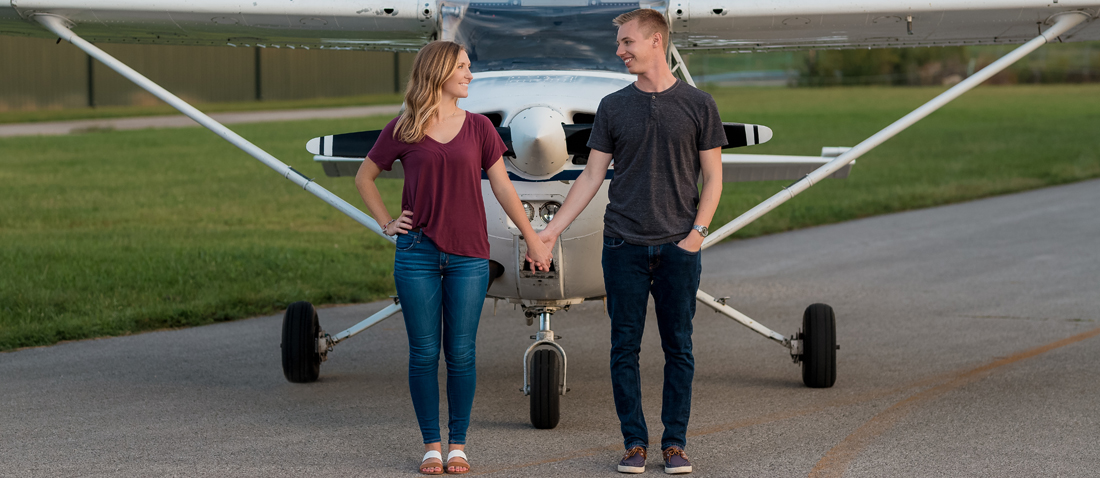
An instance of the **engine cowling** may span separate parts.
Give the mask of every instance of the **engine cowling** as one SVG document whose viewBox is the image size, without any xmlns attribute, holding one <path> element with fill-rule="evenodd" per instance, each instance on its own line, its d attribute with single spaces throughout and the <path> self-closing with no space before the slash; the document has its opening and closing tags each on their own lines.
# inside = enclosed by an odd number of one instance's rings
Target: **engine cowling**
<svg viewBox="0 0 1100 478">
<path fill-rule="evenodd" d="M 566 146 L 565 135 L 562 125 L 566 119 L 559 111 L 543 106 L 534 106 L 521 111 L 514 115 L 509 125 L 513 150 L 516 156 L 513 162 L 514 166 L 525 173 L 535 176 L 543 176 L 552 174 L 558 171 L 567 163 L 569 156 Z"/>
</svg>

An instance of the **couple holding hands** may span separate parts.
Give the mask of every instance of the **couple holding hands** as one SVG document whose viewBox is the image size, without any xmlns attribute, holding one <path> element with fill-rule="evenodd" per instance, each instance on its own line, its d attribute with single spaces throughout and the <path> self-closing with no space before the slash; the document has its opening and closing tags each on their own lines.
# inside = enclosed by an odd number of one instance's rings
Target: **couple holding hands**
<svg viewBox="0 0 1100 478">
<path fill-rule="evenodd" d="M 529 260 L 537 270 L 549 270 L 553 242 L 593 199 L 614 157 L 616 173 L 609 187 L 602 263 L 611 325 L 611 373 L 614 399 L 626 450 L 616 469 L 624 473 L 644 473 L 649 438 L 642 410 L 638 359 L 649 294 L 654 297 L 658 327 L 665 356 L 661 447 L 667 474 L 692 472 L 685 450 L 694 368 L 691 333 L 701 266 L 699 250 L 721 195 L 721 146 L 727 143 L 715 102 L 711 96 L 674 78 L 665 58 L 669 30 L 663 14 L 643 8 L 616 17 L 618 54 L 637 81 L 600 101 L 588 145 L 592 150 L 585 169 L 572 186 L 562 206 L 545 230 L 533 231 L 501 159 L 506 147 L 487 117 L 458 109 L 457 100 L 465 97 L 472 77 L 469 57 L 460 44 L 436 40 L 423 48 L 414 61 L 405 97 L 405 111 L 385 127 L 357 174 L 356 183 L 366 205 L 388 235 L 398 235 L 394 274 L 409 340 L 409 385 L 426 452 L 418 470 L 423 474 L 466 473 L 471 468 L 464 450 L 476 383 L 475 338 L 489 279 L 489 248 L 481 184 L 483 170 L 495 196 L 525 238 Z M 400 158 L 405 174 L 400 217 L 390 217 L 374 180 Z M 440 343 L 446 355 L 449 415 L 448 456 L 443 460 L 439 422 L 439 385 L 437 377 Z"/>
</svg>

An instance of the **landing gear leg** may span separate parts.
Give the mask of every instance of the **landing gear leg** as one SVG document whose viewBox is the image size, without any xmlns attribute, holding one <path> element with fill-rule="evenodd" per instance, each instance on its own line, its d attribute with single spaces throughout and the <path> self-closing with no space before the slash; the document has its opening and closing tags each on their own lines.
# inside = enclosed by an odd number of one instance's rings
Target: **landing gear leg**
<svg viewBox="0 0 1100 478">
<path fill-rule="evenodd" d="M 556 337 L 550 327 L 550 317 L 557 308 L 526 308 L 525 313 L 531 318 L 538 315 L 540 330 L 532 337 L 535 341 L 524 354 L 524 394 L 530 396 L 530 416 L 533 427 L 540 429 L 551 429 L 557 426 L 560 416 L 560 397 L 566 393 L 566 355 L 561 346 L 555 342 Z M 541 346 L 547 346 L 552 348 L 535 350 Z"/>
<path fill-rule="evenodd" d="M 829 305 L 819 303 L 809 306 L 804 313 L 802 329 L 796 334 L 788 338 L 766 327 L 727 305 L 724 298 L 717 299 L 700 290 L 697 294 L 697 301 L 788 348 L 792 359 L 795 364 L 801 363 L 803 380 L 806 386 L 813 388 L 828 388 L 834 385 L 836 378 L 836 350 L 840 349 L 836 342 L 835 313 Z"/>
</svg>

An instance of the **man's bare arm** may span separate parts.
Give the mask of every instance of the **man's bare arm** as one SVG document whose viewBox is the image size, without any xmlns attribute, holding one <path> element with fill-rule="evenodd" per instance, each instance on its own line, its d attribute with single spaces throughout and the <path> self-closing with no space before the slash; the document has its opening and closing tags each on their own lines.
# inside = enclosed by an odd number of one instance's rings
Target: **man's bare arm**
<svg viewBox="0 0 1100 478">
<path fill-rule="evenodd" d="M 694 224 L 709 227 L 711 221 L 719 203 L 722 191 L 722 169 L 721 148 L 716 148 L 700 152 L 701 179 L 702 185 L 700 199 Z M 704 238 L 701 233 L 693 229 L 686 238 L 677 244 L 688 251 L 698 251 L 701 247 Z"/>
<path fill-rule="evenodd" d="M 611 154 L 592 149 L 589 155 L 588 160 L 585 168 L 571 187 L 562 206 L 556 213 L 554 218 L 543 231 L 539 232 L 539 238 L 551 248 L 558 237 L 579 215 L 590 202 L 603 183 L 612 160 Z"/>
</svg>

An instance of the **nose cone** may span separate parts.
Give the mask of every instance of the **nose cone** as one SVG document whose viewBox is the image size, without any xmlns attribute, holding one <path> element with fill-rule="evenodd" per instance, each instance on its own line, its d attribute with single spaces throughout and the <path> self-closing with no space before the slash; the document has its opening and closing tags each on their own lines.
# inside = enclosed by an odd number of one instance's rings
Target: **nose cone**
<svg viewBox="0 0 1100 478">
<path fill-rule="evenodd" d="M 509 125 L 513 149 L 517 155 L 513 163 L 521 171 L 531 175 L 542 176 L 553 174 L 562 168 L 568 160 L 564 130 L 562 126 L 564 119 L 562 114 L 552 109 L 540 105 L 523 110 L 515 115 Z"/>
</svg>

